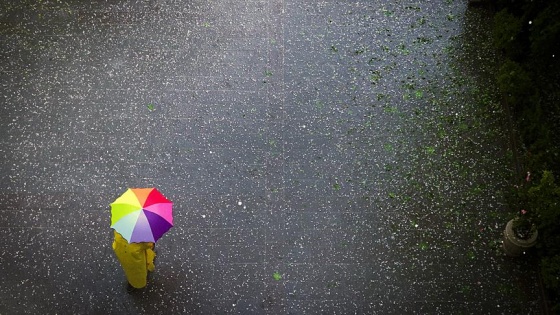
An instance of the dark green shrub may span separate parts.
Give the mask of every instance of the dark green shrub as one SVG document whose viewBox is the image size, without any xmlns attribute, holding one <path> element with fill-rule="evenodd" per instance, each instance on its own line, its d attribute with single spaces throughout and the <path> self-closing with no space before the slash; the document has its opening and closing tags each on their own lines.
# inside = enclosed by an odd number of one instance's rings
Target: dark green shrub
<svg viewBox="0 0 560 315">
<path fill-rule="evenodd" d="M 525 104 L 529 103 L 534 92 L 534 88 L 529 74 L 525 71 L 521 65 L 509 59 L 506 60 L 501 66 L 498 72 L 497 79 L 497 84 L 507 101 L 509 105 L 513 106 L 517 112 Z"/>
<path fill-rule="evenodd" d="M 519 125 L 518 127 L 526 144 L 530 151 L 535 153 L 539 152 L 544 153 L 550 148 L 552 143 L 550 129 L 545 112 L 544 112 L 540 103 L 529 97 L 527 100 L 529 100 L 530 104 L 524 104 L 525 106 L 519 111 Z M 545 165 L 540 164 L 538 168 L 533 165 L 532 169 L 546 169 Z"/>
<path fill-rule="evenodd" d="M 552 172 L 548 171 L 544 171 L 538 184 L 531 187 L 528 192 L 530 209 L 536 214 L 536 221 L 538 226 L 539 236 L 538 247 L 542 249 L 548 256 L 560 254 L 560 187 L 556 184 Z"/>
<path fill-rule="evenodd" d="M 560 308 L 560 297 L 558 294 L 560 287 L 560 187 L 556 183 L 552 172 L 545 170 L 537 184 L 530 187 L 527 193 L 529 207 L 534 221 L 537 225 L 539 233 L 537 241 L 537 247 L 541 262 L 541 275 L 544 285 L 548 292 L 555 309 Z"/>
</svg>

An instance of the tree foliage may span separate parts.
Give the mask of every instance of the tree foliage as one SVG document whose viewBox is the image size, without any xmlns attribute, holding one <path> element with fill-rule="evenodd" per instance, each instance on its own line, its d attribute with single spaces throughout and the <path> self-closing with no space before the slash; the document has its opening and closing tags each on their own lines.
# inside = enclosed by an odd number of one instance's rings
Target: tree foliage
<svg viewBox="0 0 560 315">
<path fill-rule="evenodd" d="M 530 208 L 537 214 L 539 235 L 538 240 L 538 251 L 541 261 L 541 275 L 556 309 L 560 311 L 560 188 L 554 181 L 553 173 L 560 174 L 560 142 L 555 140 L 560 133 L 560 123 L 556 121 L 560 118 L 560 0 L 495 0 L 494 4 L 497 11 L 494 17 L 493 41 L 495 46 L 503 55 L 505 59 L 496 76 L 498 86 L 503 94 L 506 101 L 511 107 L 526 148 L 528 157 L 525 163 L 534 174 L 542 174 L 540 181 L 529 189 Z"/>
<path fill-rule="evenodd" d="M 520 64 L 507 58 L 506 60 L 501 66 L 498 72 L 497 81 L 498 86 L 506 98 L 509 104 L 517 108 L 526 103 L 528 103 L 529 99 L 534 93 L 532 81 L 529 75 Z"/>
<path fill-rule="evenodd" d="M 522 46 L 520 42 L 520 36 L 522 28 L 521 20 L 517 18 L 506 9 L 503 9 L 494 16 L 494 23 L 493 42 L 496 48 L 500 50 L 511 59 L 515 59 L 522 55 Z"/>
<path fill-rule="evenodd" d="M 552 172 L 548 171 L 544 171 L 539 183 L 529 189 L 528 194 L 531 210 L 535 212 L 540 236 L 539 247 L 545 250 L 547 254 L 554 255 L 560 254 L 560 187 L 556 184 Z"/>
</svg>

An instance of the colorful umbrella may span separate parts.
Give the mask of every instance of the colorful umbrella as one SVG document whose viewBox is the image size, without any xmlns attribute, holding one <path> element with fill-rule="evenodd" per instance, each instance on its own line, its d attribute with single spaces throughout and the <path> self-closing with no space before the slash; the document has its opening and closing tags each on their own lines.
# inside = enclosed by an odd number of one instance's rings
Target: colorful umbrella
<svg viewBox="0 0 560 315">
<path fill-rule="evenodd" d="M 148 242 L 155 242 L 173 226 L 172 207 L 172 202 L 167 199 L 155 188 L 133 188 L 128 190 L 111 204 L 111 226 L 126 239 L 129 243 Z"/>
</svg>

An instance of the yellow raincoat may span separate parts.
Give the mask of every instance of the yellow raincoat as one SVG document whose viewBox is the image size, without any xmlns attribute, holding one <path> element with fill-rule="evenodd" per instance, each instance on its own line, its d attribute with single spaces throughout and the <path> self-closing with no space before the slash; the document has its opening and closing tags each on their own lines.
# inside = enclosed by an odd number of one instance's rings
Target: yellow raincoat
<svg viewBox="0 0 560 315">
<path fill-rule="evenodd" d="M 117 257 L 123 268 L 128 281 L 133 288 L 144 288 L 147 284 L 147 275 L 148 271 L 152 272 L 155 268 L 154 262 L 155 254 L 153 250 L 155 244 L 150 242 L 134 243 L 128 243 L 119 233 L 115 231 L 114 234 L 115 237 L 112 246 Z"/>
</svg>

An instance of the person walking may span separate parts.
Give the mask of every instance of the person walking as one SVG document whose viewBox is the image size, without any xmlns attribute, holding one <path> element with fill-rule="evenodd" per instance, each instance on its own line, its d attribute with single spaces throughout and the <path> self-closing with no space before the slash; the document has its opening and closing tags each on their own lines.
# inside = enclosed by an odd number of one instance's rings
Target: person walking
<svg viewBox="0 0 560 315">
<path fill-rule="evenodd" d="M 112 247 L 124 271 L 129 284 L 129 290 L 144 288 L 147 284 L 147 278 L 148 272 L 153 272 L 155 268 L 154 261 L 156 255 L 154 251 L 155 242 L 173 226 L 172 203 L 155 188 L 130 188 L 111 204 L 111 226 L 114 230 L 114 239 Z"/>
</svg>

